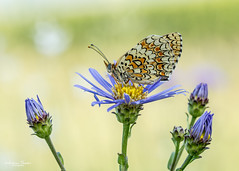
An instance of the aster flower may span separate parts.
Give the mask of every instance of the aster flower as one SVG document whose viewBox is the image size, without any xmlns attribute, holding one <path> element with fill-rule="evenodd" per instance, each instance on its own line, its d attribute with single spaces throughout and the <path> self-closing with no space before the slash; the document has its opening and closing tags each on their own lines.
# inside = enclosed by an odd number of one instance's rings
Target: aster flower
<svg viewBox="0 0 239 171">
<path fill-rule="evenodd" d="M 174 143 L 175 144 L 178 142 L 180 142 L 184 140 L 184 137 L 186 133 L 185 134 L 186 129 L 185 131 L 181 126 L 176 127 L 175 125 L 172 132 L 170 132 L 172 135 L 172 140 Z"/>
<path fill-rule="evenodd" d="M 198 142 L 202 141 L 204 143 L 211 141 L 212 129 L 212 123 L 213 115 L 215 115 L 210 113 L 212 112 L 208 112 L 206 111 L 196 122 L 193 126 L 190 131 L 190 137 L 193 138 L 194 142 Z"/>
<path fill-rule="evenodd" d="M 199 84 L 198 84 L 192 93 L 191 92 L 190 99 L 195 101 L 197 102 L 200 102 L 204 105 L 208 103 L 208 87 L 206 83 L 201 83 Z"/>
<path fill-rule="evenodd" d="M 193 126 L 189 131 L 188 135 L 185 136 L 185 148 L 188 153 L 188 155 L 187 157 L 180 168 L 177 169 L 177 171 L 183 171 L 190 163 L 196 159 L 197 159 L 201 158 L 200 154 L 204 152 L 206 149 L 210 149 L 206 146 L 209 145 L 212 139 L 211 140 L 212 132 L 212 123 L 213 115 L 215 114 L 210 114 L 212 113 L 206 111 L 196 122 Z"/>
<path fill-rule="evenodd" d="M 189 154 L 193 156 L 197 156 L 207 149 L 207 147 L 206 146 L 210 144 L 211 140 L 212 132 L 212 125 L 213 115 L 215 114 L 210 114 L 212 113 L 206 111 L 196 122 L 191 129 L 190 128 L 189 134 L 186 138 L 186 149 Z"/>
<path fill-rule="evenodd" d="M 143 104 L 171 97 L 178 94 L 184 94 L 187 92 L 183 89 L 179 89 L 175 90 L 178 86 L 174 86 L 161 92 L 154 94 L 156 95 L 148 96 L 149 94 L 158 87 L 164 83 L 159 80 L 154 83 L 155 84 L 145 86 L 143 85 L 135 85 L 131 82 L 127 83 L 128 84 L 118 82 L 110 75 L 108 75 L 110 82 L 107 81 L 95 70 L 90 67 L 89 71 L 93 77 L 104 89 L 100 88 L 94 84 L 78 72 L 77 74 L 81 77 L 93 87 L 91 89 L 84 87 L 80 85 L 74 85 L 77 87 L 87 92 L 94 94 L 95 100 L 97 101 L 92 102 L 92 106 L 96 105 L 107 104 L 113 104 L 108 108 L 108 112 L 115 108 L 115 112 L 113 112 L 116 116 L 118 121 L 123 124 L 122 147 L 122 154 L 118 153 L 118 162 L 120 171 L 127 171 L 128 167 L 129 167 L 128 163 L 127 150 L 127 141 L 131 132 L 132 126 L 135 124 L 140 112 L 143 108 Z M 100 100 L 99 96 L 106 98 L 105 100 Z"/>
<path fill-rule="evenodd" d="M 208 87 L 206 83 L 202 83 L 198 84 L 191 94 L 189 99 L 188 108 L 189 113 L 194 117 L 198 117 L 202 115 L 204 112 L 209 101 L 208 98 Z"/>
<path fill-rule="evenodd" d="M 36 102 L 33 98 L 31 99 L 27 99 L 25 100 L 25 104 L 27 119 L 28 123 L 35 133 L 34 135 L 36 135 L 41 138 L 43 138 L 47 137 L 51 134 L 52 130 L 52 123 L 51 116 L 45 111 L 41 102 L 38 96 L 37 95 L 37 100 Z"/>
<path fill-rule="evenodd" d="M 90 68 L 89 71 L 90 73 L 93 77 L 104 89 L 100 88 L 94 84 L 82 75 L 80 73 L 76 73 L 92 86 L 91 90 L 78 84 L 74 86 L 88 92 L 94 94 L 96 101 L 92 102 L 92 106 L 96 105 L 97 103 L 100 107 L 101 104 L 113 104 L 112 106 L 108 108 L 108 112 L 120 105 L 122 104 L 127 105 L 142 105 L 151 102 L 171 97 L 178 94 L 184 94 L 187 92 L 183 89 L 181 89 L 173 90 L 175 89 L 179 87 L 180 86 L 174 86 L 156 94 L 151 96 L 147 96 L 149 94 L 158 87 L 164 83 L 159 80 L 151 85 L 146 85 L 148 86 L 141 85 L 135 86 L 131 83 L 125 84 L 114 81 L 116 80 L 110 75 L 108 75 L 110 82 L 106 81 L 95 69 Z M 99 100 L 99 96 L 106 98 L 106 100 Z"/>
<path fill-rule="evenodd" d="M 28 123 L 30 126 L 29 127 L 33 129 L 35 133 L 32 135 L 36 135 L 40 138 L 45 139 L 48 145 L 58 164 L 62 171 L 65 171 L 63 158 L 60 153 L 61 152 L 56 152 L 56 151 L 50 138 L 50 135 L 52 131 L 52 120 L 50 115 L 45 110 L 38 96 L 37 97 L 37 101 L 36 101 L 32 98 L 33 99 L 29 99 L 29 98 L 25 100 L 25 104 L 27 119 Z"/>
</svg>

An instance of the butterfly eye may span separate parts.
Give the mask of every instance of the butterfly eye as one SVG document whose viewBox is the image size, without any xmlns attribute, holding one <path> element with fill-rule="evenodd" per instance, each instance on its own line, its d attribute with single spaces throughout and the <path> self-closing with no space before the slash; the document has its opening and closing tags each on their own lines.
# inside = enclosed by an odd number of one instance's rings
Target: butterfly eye
<svg viewBox="0 0 239 171">
<path fill-rule="evenodd" d="M 112 72 L 112 65 L 109 63 L 107 66 L 107 72 L 110 73 Z"/>
</svg>

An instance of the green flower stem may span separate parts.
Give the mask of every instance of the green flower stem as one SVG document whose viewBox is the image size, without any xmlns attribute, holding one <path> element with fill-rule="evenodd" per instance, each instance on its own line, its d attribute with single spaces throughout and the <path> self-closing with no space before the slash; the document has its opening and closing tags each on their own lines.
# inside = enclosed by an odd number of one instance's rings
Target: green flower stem
<svg viewBox="0 0 239 171">
<path fill-rule="evenodd" d="M 175 163 L 173 161 L 173 165 L 176 165 L 173 167 L 176 167 L 181 156 L 183 151 L 184 151 L 185 145 L 185 140 L 184 142 L 180 149 L 179 149 Z M 196 120 L 196 117 L 192 117 L 190 123 L 188 127 L 188 129 L 189 131 L 194 124 Z M 176 157 L 176 152 L 175 155 Z"/>
<path fill-rule="evenodd" d="M 190 130 L 192 126 L 193 126 L 195 122 L 197 117 L 193 117 L 192 115 L 191 121 L 189 125 L 188 130 Z"/>
<path fill-rule="evenodd" d="M 170 171 L 174 171 L 176 167 L 177 161 L 177 157 L 178 155 L 180 142 L 178 141 L 176 141 L 175 152 L 172 165 Z"/>
<path fill-rule="evenodd" d="M 122 154 L 119 154 L 119 159 L 118 161 L 120 165 L 119 168 L 120 171 L 126 171 L 128 170 L 128 166 L 127 151 L 127 144 L 129 135 L 130 125 L 129 123 L 123 123 L 123 128 L 122 143 Z"/>
<path fill-rule="evenodd" d="M 186 159 L 180 168 L 176 170 L 183 171 L 186 167 L 191 161 L 193 157 L 192 155 L 188 155 Z"/>
<path fill-rule="evenodd" d="M 50 136 L 46 137 L 45 139 L 48 145 L 56 160 L 58 164 L 61 169 L 61 171 L 66 171 L 62 162 L 57 154 L 57 153 L 50 138 Z"/>
</svg>

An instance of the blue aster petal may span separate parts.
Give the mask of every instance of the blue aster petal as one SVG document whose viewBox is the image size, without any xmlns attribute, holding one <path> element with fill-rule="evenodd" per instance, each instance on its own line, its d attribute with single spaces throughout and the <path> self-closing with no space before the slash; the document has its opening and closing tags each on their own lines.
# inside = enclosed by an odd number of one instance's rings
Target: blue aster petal
<svg viewBox="0 0 239 171">
<path fill-rule="evenodd" d="M 31 124 L 36 120 L 38 120 L 48 115 L 44 109 L 42 104 L 38 96 L 37 95 L 37 100 L 36 102 L 33 98 L 29 99 L 29 98 L 25 100 L 25 106 L 27 118 L 28 123 Z"/>
<path fill-rule="evenodd" d="M 122 99 L 117 99 L 119 100 L 109 100 L 95 101 L 90 104 L 93 106 L 97 104 L 107 104 L 118 103 L 122 103 L 126 102 Z"/>
<path fill-rule="evenodd" d="M 128 105 L 129 104 L 131 99 L 129 95 L 125 93 L 124 94 L 125 101 Z"/>
<path fill-rule="evenodd" d="M 170 91 L 180 86 L 181 85 L 178 85 L 174 86 L 170 88 L 160 92 L 156 94 L 146 98 L 147 99 L 143 99 L 142 102 L 147 103 L 152 101 L 159 100 L 166 97 L 164 96 L 167 95 L 168 97 L 172 97 L 172 95 L 177 94 L 185 93 L 186 91 L 182 89 L 179 89 L 183 91 L 181 92 L 180 90 L 178 93 L 178 90 L 175 90 L 171 92 L 168 91 Z"/>
<path fill-rule="evenodd" d="M 165 82 L 160 81 L 160 78 L 159 80 L 155 82 L 155 83 L 151 85 L 147 85 L 144 90 L 145 91 L 143 92 L 148 91 L 148 93 L 150 93 L 158 87 L 164 83 Z"/>
<path fill-rule="evenodd" d="M 110 82 L 106 81 L 97 71 L 91 68 L 89 70 L 94 79 L 102 86 L 107 90 L 107 92 L 95 85 L 83 76 L 81 74 L 77 73 L 79 75 L 86 81 L 91 85 L 94 86 L 90 89 L 86 88 L 80 85 L 75 85 L 75 86 L 93 94 L 96 101 L 92 102 L 92 106 L 96 105 L 96 104 L 100 105 L 101 104 L 115 104 L 110 107 L 109 107 L 107 111 L 109 111 L 123 103 L 134 105 L 143 104 L 147 103 L 166 98 L 172 97 L 175 95 L 180 94 L 184 94 L 187 92 L 183 89 L 173 90 L 179 86 L 174 86 L 170 88 L 156 94 L 137 101 L 133 101 L 130 96 L 126 93 L 124 93 L 123 98 L 124 99 L 114 99 L 115 95 L 113 95 L 112 88 L 117 84 L 115 80 L 112 76 L 108 74 L 108 76 L 110 80 Z M 145 87 L 142 85 L 138 85 L 144 87 L 143 93 L 147 92 L 149 94 L 158 87 L 164 83 L 159 80 L 154 83 L 155 84 L 145 86 Z M 101 96 L 106 98 L 110 100 L 101 100 L 101 102 L 97 96 Z M 129 81 L 128 85 L 132 85 L 134 84 L 130 81 Z M 124 86 L 123 82 L 121 86 Z"/>
<path fill-rule="evenodd" d="M 96 87 L 92 87 L 93 91 L 94 89 L 95 91 L 105 95 L 107 98 L 114 99 L 112 96 L 112 95 L 101 89 Z"/>
<path fill-rule="evenodd" d="M 116 103 L 116 104 L 108 108 L 107 111 L 108 112 L 115 108 L 121 104 L 123 103 Z"/>
<path fill-rule="evenodd" d="M 154 95 L 142 100 L 140 100 L 140 103 L 143 104 L 159 100 L 171 97 L 175 97 L 173 96 L 179 94 L 184 94 L 185 96 L 186 91 L 182 89 L 178 90 L 176 90 L 169 92 L 165 93 L 167 94 L 162 94 L 161 92 L 155 95 Z"/>
<path fill-rule="evenodd" d="M 114 78 L 109 74 L 108 75 L 108 76 L 113 86 L 117 83 L 116 82 Z"/>
<path fill-rule="evenodd" d="M 107 82 L 95 69 L 91 68 L 89 70 L 91 74 L 97 82 L 103 86 L 108 92 L 112 93 L 112 85 Z"/>
<path fill-rule="evenodd" d="M 212 123 L 213 115 L 215 115 L 210 113 L 210 112 L 205 111 L 205 112 L 196 122 L 193 126 L 190 131 L 190 137 L 191 135 L 194 139 L 194 141 L 200 141 L 202 137 L 203 134 L 203 142 L 205 142 L 209 139 L 207 138 L 211 138 L 212 132 Z"/>
<path fill-rule="evenodd" d="M 96 94 L 94 94 L 94 97 L 97 102 L 99 102 L 100 101 Z M 100 106 L 102 104 L 99 104 L 99 108 Z"/>
<path fill-rule="evenodd" d="M 93 91 L 80 85 L 74 85 L 74 86 L 83 90 L 97 95 L 108 98 L 113 99 L 113 97 L 107 93 L 100 89 L 98 89 L 95 87 L 93 88 L 95 88 L 99 91 Z"/>
<path fill-rule="evenodd" d="M 99 90 L 101 93 L 106 95 L 108 99 L 111 95 L 108 94 L 108 93 L 102 90 L 91 82 L 82 75 L 81 74 L 76 72 L 76 74 L 77 74 L 96 89 L 96 91 Z M 78 85 L 78 86 L 80 86 Z M 76 85 L 75 85 L 76 86 Z M 102 91 L 103 91 L 103 92 Z M 103 92 L 104 92 L 104 93 Z M 107 94 L 107 95 L 106 95 Z"/>
</svg>

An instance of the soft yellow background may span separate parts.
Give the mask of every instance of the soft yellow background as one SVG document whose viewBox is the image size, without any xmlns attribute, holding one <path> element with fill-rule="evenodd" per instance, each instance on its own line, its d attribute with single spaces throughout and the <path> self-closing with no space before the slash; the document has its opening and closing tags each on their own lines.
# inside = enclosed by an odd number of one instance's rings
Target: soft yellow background
<svg viewBox="0 0 239 171">
<path fill-rule="evenodd" d="M 209 109 L 214 113 L 212 143 L 209 149 L 202 154 L 203 158 L 192 163 L 186 170 L 200 171 L 205 170 L 229 171 L 238 170 L 239 137 L 238 132 L 238 93 L 239 79 L 238 72 L 239 22 L 239 4 L 234 1 L 158 1 L 154 0 L 144 1 L 99 1 L 95 0 L 83 1 L 57 1 L 0 0 L 0 134 L 0 170 L 7 171 L 26 171 L 59 170 L 56 162 L 44 141 L 35 136 L 31 136 L 32 131 L 26 123 L 24 99 L 34 97 L 38 94 L 46 110 L 53 116 L 53 132 L 51 137 L 57 150 L 60 151 L 65 161 L 65 167 L 70 171 L 107 171 L 118 170 L 117 155 L 121 147 L 121 141 L 122 125 L 118 123 L 115 116 L 106 112 L 108 105 L 91 107 L 91 103 L 94 99 L 92 95 L 74 87 L 74 84 L 88 85 L 74 72 L 79 72 L 92 80 L 88 72 L 89 67 L 97 69 L 104 76 L 106 72 L 101 56 L 86 47 L 91 43 L 96 44 L 106 55 L 110 61 L 116 60 L 143 38 L 151 34 L 157 34 L 161 35 L 176 31 L 181 33 L 183 38 L 183 53 L 170 82 L 164 84 L 157 91 L 179 84 L 190 93 L 199 82 L 207 82 L 209 87 Z M 181 125 L 186 128 L 187 96 L 180 95 L 173 98 L 146 104 L 133 130 L 128 146 L 128 152 L 130 171 L 151 171 L 166 170 L 167 162 L 174 147 L 171 141 L 171 131 L 174 125 Z M 23 163 L 23 167 L 17 165 Z"/>
</svg>

